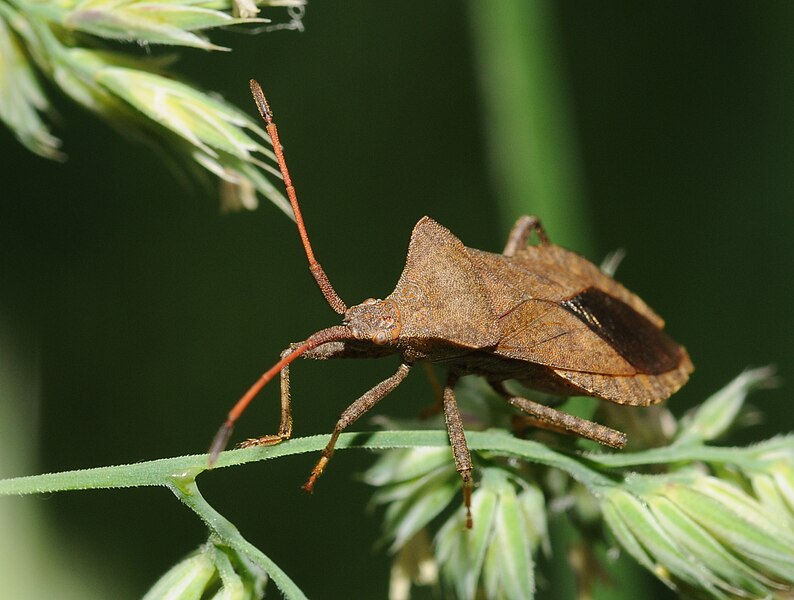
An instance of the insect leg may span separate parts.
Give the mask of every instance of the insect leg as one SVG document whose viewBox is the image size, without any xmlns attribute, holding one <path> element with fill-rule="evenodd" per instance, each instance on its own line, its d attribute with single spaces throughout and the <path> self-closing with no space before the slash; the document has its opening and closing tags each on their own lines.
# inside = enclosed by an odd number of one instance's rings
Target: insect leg
<svg viewBox="0 0 794 600">
<path fill-rule="evenodd" d="M 549 429 L 554 429 L 572 433 L 610 447 L 621 449 L 625 447 L 627 439 L 624 433 L 585 419 L 580 418 L 521 397 L 511 395 L 504 387 L 501 382 L 490 382 L 491 386 L 513 406 L 538 420 L 538 425 L 545 426 Z"/>
<path fill-rule="evenodd" d="M 412 365 L 402 362 L 396 373 L 375 386 L 350 405 L 341 415 L 333 431 L 330 439 L 304 487 L 306 491 L 311 492 L 316 481 L 323 472 L 334 451 L 334 447 L 339 436 L 344 429 L 353 423 L 373 407 L 378 402 L 397 387 L 405 378 L 408 374 Z"/>
<path fill-rule="evenodd" d="M 466 440 L 459 408 L 455 397 L 454 388 L 459 376 L 451 372 L 444 390 L 443 399 L 444 411 L 447 428 L 456 468 L 463 481 L 464 504 L 466 509 L 466 527 L 471 529 L 473 525 L 471 510 L 471 495 L 473 484 L 471 476 L 472 470 L 472 461 Z"/>
<path fill-rule="evenodd" d="M 432 404 L 427 406 L 419 412 L 419 419 L 425 419 L 436 415 L 443 411 L 443 390 L 431 364 L 426 361 L 422 361 L 421 364 L 427 376 L 433 392 L 434 400 Z"/>
<path fill-rule="evenodd" d="M 292 422 L 290 400 L 290 390 L 289 365 L 287 365 L 280 371 L 280 378 L 281 390 L 280 394 L 281 400 L 281 412 L 279 429 L 276 434 L 246 440 L 237 445 L 238 448 L 243 448 L 257 446 L 273 445 L 289 439 L 292 433 Z M 288 355 L 293 351 L 293 346 L 286 349 L 280 354 L 282 359 Z"/>
<path fill-rule="evenodd" d="M 550 243 L 545 231 L 540 222 L 539 217 L 524 215 L 517 220 L 510 232 L 503 254 L 507 256 L 513 256 L 521 249 L 527 245 L 529 238 L 533 231 L 536 232 L 541 245 L 546 245 Z"/>
<path fill-rule="evenodd" d="M 282 386 L 286 381 L 286 395 L 282 394 L 282 417 L 279 433 L 274 436 L 267 436 L 258 443 L 252 443 L 246 445 L 257 445 L 277 443 L 289 437 L 291 430 L 291 424 L 289 406 L 289 390 L 288 375 L 284 375 L 283 371 L 293 360 L 326 344 L 334 344 L 352 337 L 352 333 L 346 326 L 335 326 L 316 332 L 300 344 L 293 344 L 281 354 L 281 359 L 261 376 L 235 404 L 229 412 L 226 419 L 217 432 L 210 446 L 208 460 L 209 469 L 214 466 L 232 434 L 235 424 L 246 408 L 268 382 L 281 372 Z"/>
</svg>

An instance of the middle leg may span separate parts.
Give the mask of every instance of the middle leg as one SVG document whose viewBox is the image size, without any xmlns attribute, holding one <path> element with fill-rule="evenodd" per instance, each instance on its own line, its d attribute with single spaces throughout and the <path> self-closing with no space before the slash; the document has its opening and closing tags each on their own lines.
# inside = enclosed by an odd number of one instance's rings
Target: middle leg
<svg viewBox="0 0 794 600">
<path fill-rule="evenodd" d="M 455 396 L 454 387 L 460 377 L 456 374 L 450 372 L 443 394 L 443 407 L 448 434 L 456 468 L 462 479 L 463 485 L 464 504 L 466 511 L 466 527 L 471 529 L 473 525 L 471 510 L 471 496 L 473 485 L 472 476 L 472 461 L 466 440 L 462 420 Z"/>
<path fill-rule="evenodd" d="M 321 457 L 316 464 L 308 480 L 303 487 L 305 491 L 311 492 L 316 481 L 323 472 L 334 451 L 334 447 L 339 436 L 345 428 L 353 423 L 373 407 L 378 402 L 397 387 L 405 378 L 408 374 L 412 365 L 408 363 L 401 363 L 396 373 L 375 386 L 358 399 L 343 412 L 334 429 L 330 439 L 322 453 Z"/>
</svg>

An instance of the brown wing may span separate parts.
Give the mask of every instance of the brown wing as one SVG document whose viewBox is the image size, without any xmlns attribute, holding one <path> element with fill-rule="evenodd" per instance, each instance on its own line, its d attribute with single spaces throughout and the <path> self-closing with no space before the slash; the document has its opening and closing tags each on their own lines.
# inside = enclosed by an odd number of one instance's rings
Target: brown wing
<svg viewBox="0 0 794 600">
<path fill-rule="evenodd" d="M 621 404 L 644 406 L 662 401 L 674 393 L 684 385 L 694 368 L 685 349 L 681 347 L 682 355 L 678 368 L 656 375 L 638 374 L 631 376 L 620 376 L 604 375 L 577 371 L 553 370 L 556 374 L 575 386 L 580 390 L 582 394 L 606 399 Z M 525 382 L 531 388 L 531 382 Z"/>
<path fill-rule="evenodd" d="M 553 245 L 527 247 L 512 258 L 468 249 L 491 295 L 501 332 L 496 354 L 549 367 L 559 376 L 580 389 L 582 393 L 630 404 L 648 404 L 666 398 L 685 382 L 693 367 L 686 352 L 663 331 L 663 321 L 641 300 L 580 256 Z"/>
<path fill-rule="evenodd" d="M 664 322 L 644 301 L 617 282 L 603 273 L 589 261 L 577 254 L 555 245 L 551 244 L 539 246 L 527 246 L 512 257 L 466 248 L 478 269 L 491 297 L 495 312 L 500 316 L 522 301 L 531 298 L 557 302 L 572 298 L 589 287 L 608 291 L 610 295 L 620 300 L 648 319 L 653 324 L 662 329 Z"/>
<path fill-rule="evenodd" d="M 602 373 L 628 375 L 634 374 L 636 370 L 620 353 L 607 343 L 583 321 L 557 303 L 543 300 L 527 299 L 499 318 L 502 334 L 496 351 L 499 355 L 561 369 Z"/>
<path fill-rule="evenodd" d="M 411 237 L 405 266 L 394 292 L 388 297 L 397 303 L 400 313 L 402 326 L 400 338 L 408 343 L 414 340 L 439 340 L 453 345 L 476 349 L 495 346 L 499 338 L 499 329 L 490 302 L 490 296 L 462 242 L 447 229 L 428 217 L 424 217 L 416 224 Z"/>
</svg>

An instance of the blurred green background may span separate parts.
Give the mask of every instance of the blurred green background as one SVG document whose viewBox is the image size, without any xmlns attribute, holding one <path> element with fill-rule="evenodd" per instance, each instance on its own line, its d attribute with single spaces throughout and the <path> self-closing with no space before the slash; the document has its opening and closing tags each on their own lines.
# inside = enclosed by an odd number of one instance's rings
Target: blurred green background
<svg viewBox="0 0 794 600">
<path fill-rule="evenodd" d="M 277 32 L 258 36 L 219 32 L 214 39 L 235 49 L 233 53 L 184 52 L 178 71 L 253 114 L 247 78 L 259 78 L 270 98 L 316 252 L 341 296 L 350 304 L 394 289 L 413 224 L 427 213 L 456 233 L 470 247 L 501 251 L 510 224 L 522 212 L 545 219 L 550 237 L 597 260 L 618 246 L 629 254 L 618 272 L 621 280 L 667 318 L 669 332 L 687 346 L 697 368 L 691 383 L 668 403 L 678 416 L 748 366 L 776 363 L 784 384 L 755 398 L 767 420 L 737 436 L 742 443 L 790 430 L 794 418 L 787 403 L 794 368 L 794 3 L 674 2 L 651 6 L 634 3 L 311 2 L 301 32 Z M 3 190 L 0 198 L 0 477 L 108 465 L 204 451 L 224 415 L 243 390 L 276 359 L 281 348 L 337 321 L 307 271 L 293 223 L 265 201 L 257 212 L 220 215 L 214 192 L 186 186 L 146 147 L 122 139 L 115 131 L 62 99 L 55 133 L 63 139 L 70 159 L 62 165 L 28 154 L 5 129 L 0 130 Z M 138 598 L 163 571 L 206 538 L 203 526 L 165 490 L 97 491 L 0 500 L 5 587 L 74 590 L 74 597 Z M 200 477 L 205 496 L 314 598 L 385 598 L 390 561 L 384 550 L 372 550 L 379 533 L 379 516 L 366 511 L 370 490 L 354 480 L 372 458 L 353 451 L 336 458 L 312 497 L 299 491 L 313 463 L 306 455 L 224 470 Z M 394 370 L 394 361 L 299 363 L 292 369 L 296 436 L 328 432 L 345 405 Z M 377 409 L 377 413 L 412 417 L 430 398 L 430 387 L 417 373 Z M 277 423 L 277 388 L 268 389 L 243 418 L 234 439 L 274 432 Z M 539 597 L 571 598 L 571 588 L 548 570 Z M 61 558 L 64 574 L 50 557 L 44 572 L 33 568 L 41 548 Z M 669 593 L 645 575 L 647 594 Z M 38 578 L 40 587 L 24 587 L 25 577 Z"/>
</svg>

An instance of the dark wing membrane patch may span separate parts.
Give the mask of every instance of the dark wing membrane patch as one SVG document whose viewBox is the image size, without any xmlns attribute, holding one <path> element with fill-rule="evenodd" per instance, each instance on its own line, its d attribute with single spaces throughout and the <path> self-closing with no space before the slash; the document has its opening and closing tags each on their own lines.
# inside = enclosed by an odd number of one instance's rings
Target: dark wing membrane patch
<svg viewBox="0 0 794 600">
<path fill-rule="evenodd" d="M 624 302 L 600 290 L 590 287 L 569 299 L 558 304 L 577 317 L 641 373 L 655 375 L 678 368 L 681 358 L 681 349 L 665 332 Z"/>
</svg>

